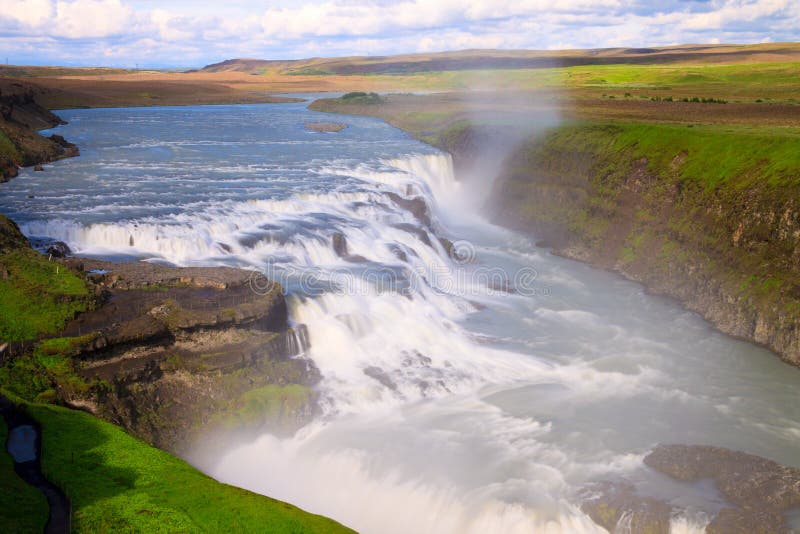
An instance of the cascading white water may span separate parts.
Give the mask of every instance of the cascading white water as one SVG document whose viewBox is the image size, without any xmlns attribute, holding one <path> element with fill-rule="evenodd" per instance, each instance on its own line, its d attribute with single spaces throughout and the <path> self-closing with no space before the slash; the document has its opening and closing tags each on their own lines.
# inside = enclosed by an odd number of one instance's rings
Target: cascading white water
<svg viewBox="0 0 800 534">
<path fill-rule="evenodd" d="M 321 391 L 327 418 L 285 441 L 267 435 L 228 454 L 211 471 L 223 480 L 295 502 L 366 532 L 589 532 L 601 530 L 572 501 L 579 481 L 594 475 L 623 473 L 641 466 L 641 456 L 624 454 L 584 463 L 565 455 L 557 445 L 538 440 L 552 431 L 548 423 L 532 418 L 511 416 L 481 398 L 497 388 L 513 388 L 514 383 L 572 388 L 576 379 L 586 380 L 586 391 L 617 383 L 613 396 L 626 388 L 647 388 L 646 379 L 570 366 L 555 367 L 527 355 L 493 348 L 458 323 L 476 309 L 464 295 L 438 292 L 418 278 L 404 298 L 393 292 L 382 292 L 365 282 L 355 283 L 345 292 L 334 292 L 313 298 L 298 296 L 292 299 L 291 316 L 308 327 L 312 346 L 307 354 L 322 371 Z M 407 265 L 414 272 L 436 271 L 440 277 L 453 277 L 456 271 L 475 267 L 454 262 L 438 247 L 427 246 L 390 226 L 392 219 L 370 213 L 355 230 L 344 232 L 354 251 L 377 263 L 400 261 L 382 249 L 381 243 L 393 242 L 413 251 Z M 394 192 L 420 191 L 430 207 L 444 204 L 436 195 L 458 194 L 450 157 L 435 155 L 386 162 L 390 169 L 373 172 L 361 167 L 353 173 Z M 451 285 L 485 298 L 489 287 Z M 677 517 L 674 532 L 685 532 L 691 520 Z M 503 294 L 499 301 L 515 297 Z"/>
<path fill-rule="evenodd" d="M 82 158 L 60 161 L 45 173 L 27 173 L 3 186 L 0 209 L 19 221 L 25 234 L 66 241 L 78 254 L 165 261 L 181 265 L 232 265 L 261 271 L 287 288 L 291 320 L 307 326 L 296 342 L 320 369 L 323 416 L 290 439 L 262 436 L 201 467 L 215 477 L 330 516 L 364 532 L 589 532 L 601 530 L 580 509 L 582 488 L 590 481 L 622 478 L 686 511 L 672 518 L 672 533 L 699 532 L 721 504 L 716 494 L 675 484 L 643 467 L 642 457 L 658 442 L 707 443 L 752 452 L 795 465 L 800 422 L 796 399 L 797 381 L 772 354 L 713 332 L 698 318 L 610 274 L 549 255 L 518 234 L 497 228 L 469 214 L 470 188 L 454 178 L 451 158 L 418 144 L 378 120 L 344 117 L 351 126 L 336 135 L 309 134 L 302 121 L 320 118 L 299 105 L 134 110 L 81 110 L 64 113 L 71 130 L 95 135 L 81 141 Z M 452 258 L 440 236 L 453 241 L 458 252 Z"/>
</svg>

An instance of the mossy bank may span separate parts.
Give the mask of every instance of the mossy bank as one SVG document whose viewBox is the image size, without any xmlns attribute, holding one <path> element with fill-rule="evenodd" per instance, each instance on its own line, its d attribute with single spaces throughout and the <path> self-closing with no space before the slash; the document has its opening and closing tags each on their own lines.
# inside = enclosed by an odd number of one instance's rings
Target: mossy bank
<svg viewBox="0 0 800 534">
<path fill-rule="evenodd" d="M 557 253 L 615 271 L 646 285 L 653 292 L 675 297 L 725 332 L 770 347 L 789 363 L 800 365 L 800 136 L 796 132 L 646 124 L 577 124 L 560 127 L 522 145 L 505 162 L 489 203 L 496 220 L 530 233 Z M 450 133 L 449 142 L 456 151 L 460 140 L 469 138 L 469 128 Z"/>
</svg>

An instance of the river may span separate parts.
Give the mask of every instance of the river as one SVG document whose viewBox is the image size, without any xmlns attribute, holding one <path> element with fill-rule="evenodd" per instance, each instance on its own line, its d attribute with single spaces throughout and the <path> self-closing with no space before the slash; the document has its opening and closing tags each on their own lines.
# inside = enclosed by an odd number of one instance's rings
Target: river
<svg viewBox="0 0 800 534">
<path fill-rule="evenodd" d="M 310 111 L 302 103 L 59 111 L 69 124 L 55 130 L 80 146 L 82 157 L 60 161 L 37 173 L 29 169 L 1 187 L 0 210 L 18 222 L 27 236 L 64 240 L 76 254 L 122 260 L 142 259 L 179 265 L 228 265 L 258 270 L 284 283 L 292 322 L 308 326 L 310 346 L 305 355 L 320 368 L 322 415 L 292 438 L 265 436 L 241 445 L 202 469 L 219 480 L 284 500 L 366 532 L 589 532 L 602 530 L 580 511 L 580 490 L 589 481 L 624 478 L 636 484 L 641 492 L 663 498 L 686 511 L 672 519 L 672 532 L 698 531 L 725 502 L 708 484 L 681 485 L 643 466 L 642 458 L 658 443 L 710 444 L 746 451 L 800 468 L 800 405 L 797 401 L 800 373 L 763 348 L 724 335 L 673 301 L 647 294 L 641 286 L 535 247 L 532 238 L 491 224 L 477 213 L 471 189 L 454 175 L 451 158 L 375 118 L 333 116 Z M 311 121 L 336 121 L 349 125 L 339 133 L 309 132 L 302 125 Z M 406 209 L 413 197 L 424 197 L 430 221 Z M 347 245 L 344 257 L 331 246 L 334 238 Z M 454 256 L 438 238 L 454 241 Z"/>
</svg>

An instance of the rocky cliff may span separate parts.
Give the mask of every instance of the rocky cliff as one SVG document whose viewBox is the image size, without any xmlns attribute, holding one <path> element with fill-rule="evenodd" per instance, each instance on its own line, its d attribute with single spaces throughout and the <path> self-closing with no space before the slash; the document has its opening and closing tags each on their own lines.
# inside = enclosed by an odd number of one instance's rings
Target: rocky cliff
<svg viewBox="0 0 800 534">
<path fill-rule="evenodd" d="M 53 396 L 73 407 L 82 408 L 119 425 L 148 442 L 171 451 L 185 453 L 202 434 L 236 432 L 291 432 L 312 417 L 316 400 L 310 388 L 319 376 L 311 361 L 294 358 L 306 345 L 303 327 L 293 330 L 288 327 L 286 304 L 280 286 L 250 272 L 228 268 L 172 268 L 143 263 L 116 263 L 69 259 L 64 265 L 86 274 L 102 304 L 71 321 L 55 340 L 45 340 L 38 351 L 70 358 L 77 380 L 55 380 Z"/>
<path fill-rule="evenodd" d="M 73 258 L 48 258 L 34 251 L 14 223 L 0 215 L 0 307 L 9 313 L 0 317 L 0 387 L 26 400 L 62 404 L 90 412 L 163 449 L 183 453 L 197 444 L 200 436 L 253 435 L 266 431 L 280 433 L 291 432 L 313 417 L 317 401 L 311 387 L 320 377 L 311 361 L 296 357 L 307 345 L 304 327 L 289 328 L 282 288 L 256 273 L 230 268 L 174 268 L 141 262 L 115 263 Z"/>
<path fill-rule="evenodd" d="M 54 161 L 61 158 L 77 156 L 79 152 L 76 146 L 57 134 L 46 137 L 39 135 L 36 131 L 53 127 L 64 123 L 60 118 L 39 104 L 37 100 L 46 90 L 30 83 L 4 79 L 0 79 L 0 182 L 5 181 L 17 175 L 19 166 L 31 166 Z"/>
<path fill-rule="evenodd" d="M 504 163 L 489 203 L 496 221 L 530 233 L 559 254 L 616 271 L 647 286 L 651 291 L 679 299 L 687 308 L 696 311 L 726 333 L 762 344 L 776 351 L 786 362 L 800 366 L 800 160 L 800 141 L 792 136 L 696 130 L 681 126 L 587 124 L 560 127 L 544 137 L 524 143 Z M 486 132 L 466 126 L 449 130 L 436 143 L 455 154 L 457 161 L 468 161 L 477 142 Z"/>
</svg>

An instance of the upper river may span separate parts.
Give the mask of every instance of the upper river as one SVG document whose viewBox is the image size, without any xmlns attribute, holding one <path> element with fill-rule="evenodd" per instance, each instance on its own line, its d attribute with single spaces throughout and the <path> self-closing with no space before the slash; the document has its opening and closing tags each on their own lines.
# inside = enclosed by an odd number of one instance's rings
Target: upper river
<svg viewBox="0 0 800 534">
<path fill-rule="evenodd" d="M 322 416 L 291 438 L 262 437 L 234 448 L 212 465 L 199 466 L 214 477 L 329 516 L 365 533 L 600 531 L 580 509 L 579 489 L 589 481 L 622 478 L 687 510 L 672 520 L 672 532 L 700 530 L 724 501 L 708 484 L 680 485 L 644 466 L 642 459 L 658 443 L 708 444 L 743 450 L 800 468 L 800 373 L 763 348 L 723 335 L 675 302 L 647 294 L 640 285 L 538 249 L 531 238 L 490 224 L 474 210 L 480 199 L 453 172 L 451 158 L 377 119 L 318 114 L 296 104 L 73 110 L 58 112 L 69 124 L 55 130 L 80 147 L 82 156 L 48 165 L 42 173 L 27 169 L 0 188 L 0 210 L 19 223 L 26 235 L 65 241 L 77 255 L 165 262 L 178 265 L 229 265 L 262 271 L 287 288 L 291 322 L 308 326 L 310 345 L 305 354 L 321 371 Z M 339 121 L 349 126 L 338 133 L 309 132 L 302 125 L 310 121 Z M 424 197 L 431 221 L 402 207 L 403 199 Z M 337 233 L 344 235 L 350 259 L 336 253 L 331 242 Z M 458 254 L 452 258 L 437 237 L 453 240 Z"/>
</svg>

